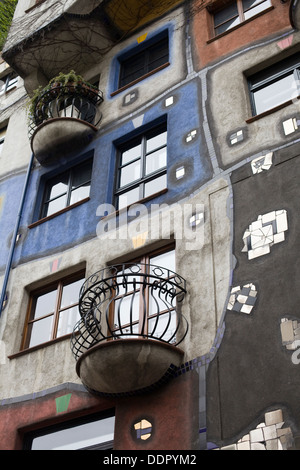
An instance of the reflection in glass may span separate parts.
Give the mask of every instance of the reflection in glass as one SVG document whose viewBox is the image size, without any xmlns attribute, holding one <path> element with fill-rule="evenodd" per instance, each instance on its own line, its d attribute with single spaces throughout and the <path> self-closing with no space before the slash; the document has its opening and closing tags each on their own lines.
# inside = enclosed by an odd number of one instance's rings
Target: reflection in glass
<svg viewBox="0 0 300 470">
<path fill-rule="evenodd" d="M 55 304 L 56 300 L 57 290 L 54 290 L 50 292 L 39 296 L 36 301 L 35 311 L 34 315 L 34 319 L 37 319 L 50 313 L 54 312 L 55 308 Z"/>
<path fill-rule="evenodd" d="M 79 313 L 78 306 L 74 306 L 74 307 L 61 311 L 59 317 L 57 333 L 57 337 L 63 336 L 68 334 L 72 332 L 75 324 L 76 324 L 80 317 Z"/>
<path fill-rule="evenodd" d="M 53 315 L 50 316 L 37 321 L 32 324 L 31 335 L 30 340 L 29 347 L 33 347 L 36 345 L 41 344 L 50 340 L 51 338 L 52 327 L 53 321 Z"/>
<path fill-rule="evenodd" d="M 115 418 L 112 417 L 107 418 L 92 422 L 74 426 L 73 427 L 50 433 L 43 436 L 36 437 L 33 441 L 32 446 L 32 450 L 77 450 L 82 449 L 99 444 L 102 444 L 106 442 L 113 441 L 114 437 L 114 428 Z"/>
<path fill-rule="evenodd" d="M 144 197 L 147 197 L 166 188 L 167 186 L 167 175 L 165 174 L 161 176 L 157 178 L 156 178 L 145 184 Z"/>
<path fill-rule="evenodd" d="M 280 79 L 258 90 L 253 92 L 255 103 L 256 113 L 259 114 L 269 109 L 271 109 L 291 99 L 296 89 L 296 83 L 293 74 L 291 74 Z"/>
<path fill-rule="evenodd" d="M 161 149 L 146 156 L 146 175 L 147 175 L 162 168 L 166 166 L 167 162 L 167 154 L 166 149 L 165 147 Z"/>
</svg>

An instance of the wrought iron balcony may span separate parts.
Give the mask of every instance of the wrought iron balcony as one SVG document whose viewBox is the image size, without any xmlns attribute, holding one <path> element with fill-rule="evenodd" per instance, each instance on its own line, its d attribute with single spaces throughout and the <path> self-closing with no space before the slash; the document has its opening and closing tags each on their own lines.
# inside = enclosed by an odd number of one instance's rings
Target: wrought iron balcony
<svg viewBox="0 0 300 470">
<path fill-rule="evenodd" d="M 71 86 L 55 86 L 47 90 L 40 95 L 29 115 L 29 136 L 33 153 L 40 163 L 46 163 L 61 152 L 66 150 L 69 152 L 89 142 L 97 130 L 102 117 L 99 107 L 99 105 L 103 100 L 103 96 L 101 91 L 81 86 Z"/>
<path fill-rule="evenodd" d="M 180 307 L 186 293 L 186 284 L 184 279 L 174 272 L 163 267 L 139 263 L 119 265 L 106 268 L 89 277 L 81 288 L 79 306 L 81 318 L 75 326 L 71 342 L 71 349 L 77 361 L 77 372 L 84 384 L 91 390 L 104 395 L 132 393 L 158 384 L 182 363 L 183 352 L 178 346 L 184 339 L 188 331 L 188 324 L 181 312 Z"/>
</svg>

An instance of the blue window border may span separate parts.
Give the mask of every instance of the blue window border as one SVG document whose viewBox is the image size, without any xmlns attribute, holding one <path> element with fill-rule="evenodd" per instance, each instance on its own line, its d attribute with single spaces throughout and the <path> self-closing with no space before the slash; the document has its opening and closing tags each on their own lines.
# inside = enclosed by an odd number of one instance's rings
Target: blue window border
<svg viewBox="0 0 300 470">
<path fill-rule="evenodd" d="M 169 41 L 169 63 L 172 64 L 172 49 L 173 29 L 174 29 L 172 24 L 167 24 L 169 25 L 164 25 L 161 29 L 147 34 L 147 38 L 142 42 L 140 44 L 134 43 L 129 46 L 116 55 L 113 59 L 111 69 L 108 90 L 108 95 L 112 100 L 111 94 L 119 90 L 119 79 L 122 61 L 123 61 L 146 49 L 150 46 L 154 44 L 167 36 Z M 130 84 L 128 87 L 127 89 L 130 88 Z"/>
</svg>

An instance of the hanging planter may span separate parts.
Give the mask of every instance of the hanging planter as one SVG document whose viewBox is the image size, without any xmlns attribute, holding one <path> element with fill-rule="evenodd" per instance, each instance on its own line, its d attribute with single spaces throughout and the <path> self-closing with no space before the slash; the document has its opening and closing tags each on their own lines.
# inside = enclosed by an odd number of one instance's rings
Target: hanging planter
<svg viewBox="0 0 300 470">
<path fill-rule="evenodd" d="M 80 97 L 84 97 L 89 101 L 95 105 L 102 101 L 102 96 L 99 91 L 98 88 L 85 81 L 82 76 L 77 74 L 73 69 L 68 74 L 61 73 L 51 79 L 46 87 L 40 87 L 34 91 L 33 95 L 29 102 L 28 109 L 29 118 L 34 121 L 36 125 L 38 125 L 49 117 L 47 110 L 53 101 L 59 99 L 64 99 L 69 96 L 76 95 Z"/>
</svg>

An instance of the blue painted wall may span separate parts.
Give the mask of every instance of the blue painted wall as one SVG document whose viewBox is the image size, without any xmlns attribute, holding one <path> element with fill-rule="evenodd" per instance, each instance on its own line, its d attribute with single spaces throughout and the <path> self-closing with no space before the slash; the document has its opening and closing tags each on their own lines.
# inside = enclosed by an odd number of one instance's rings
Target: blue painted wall
<svg viewBox="0 0 300 470">
<path fill-rule="evenodd" d="M 116 142 L 126 139 L 146 129 L 158 120 L 167 119 L 168 137 L 167 147 L 168 151 L 168 192 L 146 203 L 146 205 L 155 204 L 170 204 L 188 196 L 212 177 L 212 171 L 201 129 L 201 121 L 200 106 L 198 113 L 196 103 L 201 103 L 199 83 L 197 79 L 176 89 L 172 94 L 175 103 L 169 107 L 165 107 L 165 98 L 150 107 L 142 109 L 138 116 L 143 115 L 143 123 L 136 129 L 131 119 L 113 128 L 101 129 L 94 141 L 77 155 L 65 155 L 58 161 L 50 167 L 39 167 L 33 170 L 30 181 L 21 224 L 26 233 L 21 243 L 17 246 L 14 261 L 21 262 L 59 252 L 96 236 L 96 227 L 100 219 L 96 214 L 98 206 L 105 203 L 113 203 L 114 180 L 116 157 Z M 92 154 L 94 157 L 91 190 L 89 201 L 30 229 L 26 229 L 36 218 L 41 196 L 39 189 L 44 177 L 64 170 Z M 0 185 L 0 195 L 4 194 L 6 198 L 1 217 L 1 232 L 7 234 L 13 231 L 24 179 L 26 175 L 9 179 Z M 8 245 L 4 242 L 1 246 L 0 253 L 0 266 L 5 265 L 8 254 Z M 187 171 L 184 178 L 176 181 L 175 174 L 176 167 L 185 166 Z M 197 129 L 196 138 L 190 142 L 186 143 L 186 137 L 190 131 Z"/>
</svg>

